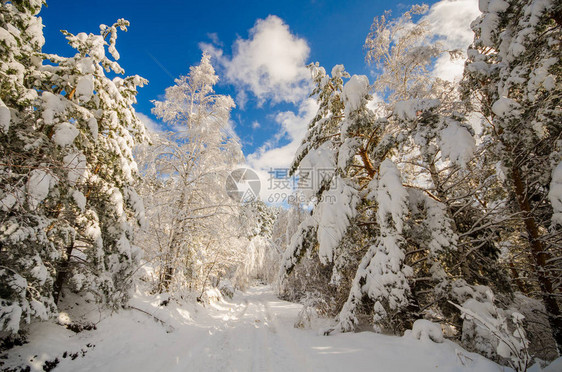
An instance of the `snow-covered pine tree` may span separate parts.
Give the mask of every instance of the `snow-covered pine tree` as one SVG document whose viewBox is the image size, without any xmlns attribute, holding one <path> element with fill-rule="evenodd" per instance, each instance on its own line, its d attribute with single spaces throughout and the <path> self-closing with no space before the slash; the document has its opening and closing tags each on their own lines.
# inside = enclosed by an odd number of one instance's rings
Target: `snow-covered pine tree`
<svg viewBox="0 0 562 372">
<path fill-rule="evenodd" d="M 450 53 L 429 37 L 429 27 L 426 21 L 413 22 L 413 17 L 427 12 L 426 6 L 415 6 L 397 20 L 376 19 L 366 44 L 369 59 L 377 64 L 379 75 L 373 86 L 383 99 L 378 103 L 369 101 L 370 86 L 366 77 L 353 76 L 344 85 L 344 79 L 348 77 L 341 66 L 335 67 L 330 78 L 319 66 L 311 66 L 320 108 L 296 157 L 292 171 L 312 169 L 316 167 L 334 169 L 333 176 L 318 182 L 310 194 L 318 199 L 311 214 L 301 225 L 284 257 L 281 275 L 287 275 L 301 258 L 317 246 L 320 261 L 332 267 L 332 283 L 349 294 L 338 317 L 338 330 L 351 330 L 358 325 L 357 311 L 364 311 L 367 303 L 378 329 L 399 333 L 416 319 L 434 311 L 451 317 L 450 287 L 459 276 L 467 279 L 454 284 L 491 284 L 505 287 L 505 276 L 485 274 L 500 272 L 491 264 L 497 257 L 486 260 L 481 252 L 483 229 L 493 231 L 493 214 L 456 214 L 457 211 L 477 211 L 475 200 L 488 188 L 481 185 L 467 192 L 455 190 L 455 186 L 473 177 L 475 141 L 454 84 L 430 76 L 435 57 Z M 382 176 L 394 173 L 395 185 L 402 185 L 401 176 L 406 180 L 404 197 L 395 197 L 397 209 L 386 209 L 389 214 L 400 214 L 402 221 L 399 228 L 377 213 L 385 210 L 384 192 L 376 192 Z M 399 162 L 403 173 L 381 172 L 381 165 L 389 159 Z M 460 266 L 455 260 L 460 246 L 466 252 Z M 352 283 L 349 277 L 350 265 L 355 278 Z M 459 228 L 456 218 L 463 217 Z M 466 232 L 479 231 L 473 237 Z M 381 279 L 393 277 L 395 281 Z"/>
<path fill-rule="evenodd" d="M 560 283 L 560 222 L 557 218 L 560 208 L 560 194 L 559 171 L 562 154 L 561 137 L 562 130 L 560 100 L 562 89 L 560 75 L 562 67 L 561 52 L 562 28 L 562 3 L 555 1 L 519 0 L 508 1 L 498 0 L 486 0 L 478 3 L 483 14 L 471 25 L 476 35 L 474 41 L 468 52 L 468 59 L 465 69 L 465 94 L 489 122 L 484 129 L 493 146 L 493 154 L 503 170 L 509 190 L 513 196 L 511 206 L 518 215 L 526 233 L 528 254 L 531 258 L 531 265 L 559 351 L 562 351 L 562 316 L 557 296 Z"/>
<path fill-rule="evenodd" d="M 338 324 L 338 330 L 351 330 L 356 324 L 355 310 L 365 296 L 381 301 L 370 311 L 376 315 L 373 321 L 382 327 L 394 323 L 390 319 L 408 304 L 408 283 L 404 280 L 393 281 L 389 278 L 405 278 L 410 275 L 410 269 L 404 265 L 404 247 L 402 243 L 390 244 L 390 239 L 395 242 L 402 242 L 402 229 L 386 223 L 385 204 L 385 192 L 369 193 L 369 185 L 379 180 L 382 164 L 388 164 L 383 169 L 392 168 L 389 158 L 398 141 L 384 117 L 380 118 L 368 107 L 370 84 L 365 76 L 349 76 L 341 65 L 333 67 L 331 78 L 319 65 L 311 65 L 314 80 L 317 86 L 314 92 L 318 97 L 319 107 L 318 113 L 309 126 L 308 133 L 296 156 L 292 171 L 298 171 L 302 182 L 314 181 L 307 193 L 315 202 L 314 209 L 300 226 L 284 256 L 281 272 L 282 277 L 286 276 L 306 253 L 315 252 L 321 263 L 332 268 L 330 283 L 334 289 L 343 292 L 343 299 L 348 298 Z M 378 268 L 372 270 L 370 283 L 382 283 L 386 277 L 389 281 L 378 292 L 365 283 L 364 272 L 373 262 L 378 263 Z M 395 180 L 401 185 L 400 175 L 396 169 Z M 387 306 L 388 312 L 383 312 L 383 301 Z M 382 215 L 375 218 L 379 207 Z M 392 209 L 389 213 L 399 213 Z M 350 79 L 344 84 L 345 77 Z M 383 229 L 381 223 L 389 229 Z M 397 205 L 406 201 L 402 199 Z"/>
<path fill-rule="evenodd" d="M 132 283 L 132 276 L 140 257 L 140 251 L 132 245 L 134 224 L 144 222 L 143 204 L 133 186 L 138 174 L 132 151 L 133 147 L 147 139 L 144 126 L 138 118 L 132 105 L 136 102 L 137 88 L 148 82 L 137 75 L 120 78 L 124 71 L 117 62 L 120 56 L 116 49 L 117 30 L 126 31 L 130 22 L 121 19 L 111 26 L 100 25 L 100 34 L 80 33 L 76 35 L 63 31 L 69 43 L 77 52 L 71 59 L 54 55 L 45 55 L 54 65 L 45 65 L 42 70 L 42 101 L 45 106 L 43 116 L 44 124 L 52 127 L 52 138 L 62 159 L 64 174 L 59 177 L 60 196 L 65 198 L 65 204 L 58 217 L 61 229 L 66 232 L 58 237 L 67 247 L 58 264 L 58 271 L 54 290 L 57 297 L 65 284 L 69 283 L 73 289 L 91 291 L 102 301 L 114 306 L 121 306 L 128 298 L 128 291 Z M 106 76 L 106 71 L 118 75 L 112 79 Z M 111 56 L 106 56 L 106 46 Z"/>
<path fill-rule="evenodd" d="M 69 42 L 79 52 L 72 58 L 40 54 L 43 41 L 40 19 L 35 16 L 40 10 L 42 2 L 3 2 L 3 34 L 10 47 L 5 55 L 15 60 L 2 65 L 3 73 L 14 76 L 4 81 L 2 99 L 10 108 L 10 120 L 3 126 L 2 145 L 8 155 L 1 174 L 8 181 L 2 183 L 2 274 L 8 277 L 3 283 L 10 283 L 2 293 L 3 309 L 13 310 L 2 314 L 3 327 L 13 332 L 18 330 L 20 319 L 29 322 L 32 316 L 43 318 L 54 313 L 63 287 L 94 293 L 99 301 L 118 307 L 126 300 L 132 273 L 138 260 L 138 252 L 131 244 L 133 222 L 142 218 L 142 203 L 131 186 L 137 169 L 131 153 L 132 146 L 143 139 L 144 127 L 135 115 L 132 105 L 135 101 L 136 87 L 147 82 L 138 76 L 108 79 L 103 70 L 124 73 L 116 61 L 118 55 L 115 46 L 117 28 L 125 29 L 129 22 L 121 20 L 111 27 L 102 25 L 100 35 L 65 33 Z M 105 57 L 106 45 L 115 59 Z M 47 58 L 51 64 L 41 64 Z"/>
<path fill-rule="evenodd" d="M 0 331 L 17 333 L 20 328 L 20 322 L 28 322 L 33 318 L 45 319 L 57 313 L 52 291 L 55 272 L 54 264 L 61 253 L 49 238 L 48 229 L 56 220 L 49 213 L 52 203 L 48 207 L 44 201 L 52 187 L 57 183 L 51 159 L 54 145 L 38 124 L 40 112 L 35 109 L 38 99 L 38 93 L 32 80 L 41 67 L 40 51 L 44 43 L 41 19 L 36 16 L 41 9 L 41 1 L 2 1 L 0 12 L 0 150 L 2 157 L 0 169 Z"/>
<path fill-rule="evenodd" d="M 442 179 L 448 179 L 459 169 L 458 165 L 469 163 L 474 149 L 474 140 L 455 101 L 455 84 L 433 77 L 431 71 L 435 59 L 449 53 L 440 42 L 432 39 L 429 22 L 423 18 L 416 19 L 428 12 L 428 5 L 414 6 L 398 18 L 392 19 L 389 13 L 375 19 L 365 42 L 367 53 L 366 60 L 376 66 L 377 76 L 374 86 L 377 95 L 385 98 L 379 105 L 381 110 L 389 113 L 389 126 L 393 128 L 399 138 L 396 159 L 400 164 L 406 181 L 411 217 L 408 222 L 408 239 L 410 246 L 406 261 L 412 265 L 416 276 L 424 279 L 413 281 L 414 303 L 421 309 L 427 305 L 425 296 L 418 297 L 417 293 L 427 292 L 429 288 L 441 289 L 445 285 L 441 260 L 457 249 L 458 233 L 455 226 Z M 451 159 L 452 165 L 447 164 L 446 158 Z M 418 311 L 412 307 L 411 312 Z"/>
<path fill-rule="evenodd" d="M 458 90 L 458 83 L 445 81 L 433 76 L 432 71 L 435 58 L 463 55 L 461 51 L 449 51 L 431 36 L 429 23 L 424 18 L 414 21 L 413 16 L 426 14 L 428 6 L 415 6 L 399 18 L 390 20 L 385 16 L 376 19 L 366 41 L 367 59 L 375 64 L 379 73 L 374 87 L 379 95 L 386 97 L 386 110 L 391 112 L 390 123 L 398 127 L 403 139 L 399 144 L 397 159 L 407 183 L 412 215 L 408 222 L 409 230 L 407 234 L 410 245 L 406 260 L 414 269 L 412 304 L 410 311 L 422 316 L 430 309 L 451 314 L 446 298 L 450 298 L 450 284 L 457 278 L 464 278 L 463 283 L 471 285 L 488 285 L 496 291 L 511 294 L 511 287 L 505 270 L 498 262 L 500 225 L 506 220 L 500 216 L 503 211 L 497 197 L 489 198 L 502 190 L 492 168 L 487 162 L 489 150 L 486 141 L 476 146 L 473 129 L 468 122 L 470 114 L 463 105 Z"/>
<path fill-rule="evenodd" d="M 342 93 L 344 78 L 350 78 L 341 65 L 335 66 L 332 71 L 332 77 L 328 76 L 323 68 L 317 64 L 309 66 L 316 88 L 312 93 L 318 97 L 319 108 L 317 113 L 309 125 L 307 134 L 296 154 L 291 170 L 293 174 L 302 168 L 299 174 L 301 184 L 307 183 L 308 187 L 303 187 L 303 196 L 317 200 L 313 212 L 300 224 L 284 254 L 280 270 L 280 279 L 281 283 L 294 268 L 306 252 L 310 252 L 319 240 L 323 241 L 321 252 L 323 262 L 331 261 L 333 250 L 339 243 L 348 226 L 352 211 L 349 210 L 353 191 L 342 184 L 339 185 L 347 190 L 345 197 L 340 200 L 341 211 L 334 210 L 333 222 L 337 222 L 339 226 L 334 225 L 325 227 L 333 230 L 335 242 L 330 242 L 330 231 L 321 238 L 319 232 L 322 198 L 323 193 L 330 190 L 330 185 L 336 178 L 337 150 L 341 143 L 340 136 L 344 108 Z M 323 169 L 328 172 L 320 179 L 318 169 Z M 324 224 L 328 223 L 327 219 Z"/>
<path fill-rule="evenodd" d="M 408 212 L 408 194 L 402 183 L 400 172 L 390 159 L 385 159 L 380 166 L 376 178 L 369 183 L 370 197 L 377 202 L 376 222 L 380 230 L 379 235 L 363 257 L 355 275 L 349 297 L 338 317 L 338 329 L 344 331 L 354 330 L 358 323 L 356 311 L 366 294 L 374 303 L 373 310 L 373 320 L 376 331 L 391 330 L 398 334 L 401 330 L 402 322 L 397 320 L 396 316 L 407 307 L 410 301 L 410 287 L 407 278 L 412 276 L 412 269 L 405 264 L 406 242 L 403 234 L 404 220 Z"/>
<path fill-rule="evenodd" d="M 218 78 L 211 64 L 209 55 L 204 53 L 199 64 L 190 68 L 190 73 L 175 80 L 175 85 L 166 89 L 165 101 L 155 101 L 154 113 L 173 128 L 173 132 L 154 135 L 153 146 L 140 147 L 137 151 L 143 177 L 142 194 L 146 199 L 149 227 L 142 235 L 142 244 L 148 259 L 152 260 L 158 275 L 157 291 L 165 292 L 178 290 L 185 287 L 203 290 L 210 276 L 218 276 L 240 263 L 242 246 L 237 237 L 237 204 L 227 196 L 225 187 L 227 175 L 243 160 L 240 144 L 230 127 L 230 112 L 235 103 L 229 96 L 217 94 L 213 90 Z"/>
</svg>

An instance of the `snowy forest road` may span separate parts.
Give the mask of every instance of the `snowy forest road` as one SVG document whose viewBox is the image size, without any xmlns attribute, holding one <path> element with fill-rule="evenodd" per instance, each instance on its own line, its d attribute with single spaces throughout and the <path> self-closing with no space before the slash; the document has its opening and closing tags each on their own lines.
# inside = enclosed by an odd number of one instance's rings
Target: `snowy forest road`
<svg viewBox="0 0 562 372">
<path fill-rule="evenodd" d="M 299 329 L 293 327 L 302 306 L 278 299 L 269 286 L 251 287 L 246 293 L 237 292 L 233 299 L 214 302 L 203 307 L 192 302 L 181 306 L 173 302 L 161 307 L 161 300 L 136 298 L 135 307 L 145 307 L 142 311 L 126 310 L 105 318 L 98 325 L 96 331 L 75 334 L 57 325 L 45 323 L 35 330 L 35 341 L 21 348 L 15 348 L 12 352 L 31 362 L 33 370 L 42 371 L 42 361 L 57 358 L 59 362 L 54 371 L 154 372 L 215 371 L 395 371 L 502 371 L 500 366 L 474 353 L 469 353 L 450 341 L 438 344 L 430 341 L 421 341 L 408 336 L 401 337 L 387 336 L 370 332 L 339 334 L 327 337 L 312 329 Z M 78 356 L 71 358 L 62 355 L 71 355 L 76 349 Z M 149 307 L 153 318 L 147 315 Z"/>
<path fill-rule="evenodd" d="M 227 313 L 217 318 L 221 325 L 205 340 L 204 344 L 193 351 L 189 352 L 188 367 L 198 371 L 210 370 L 215 371 L 235 370 L 242 371 L 287 371 L 310 370 L 326 370 L 325 366 L 313 363 L 295 346 L 295 339 L 288 331 L 292 330 L 294 321 L 301 306 L 277 299 L 267 287 L 254 287 L 244 294 L 238 305 L 238 309 L 233 313 Z"/>
</svg>

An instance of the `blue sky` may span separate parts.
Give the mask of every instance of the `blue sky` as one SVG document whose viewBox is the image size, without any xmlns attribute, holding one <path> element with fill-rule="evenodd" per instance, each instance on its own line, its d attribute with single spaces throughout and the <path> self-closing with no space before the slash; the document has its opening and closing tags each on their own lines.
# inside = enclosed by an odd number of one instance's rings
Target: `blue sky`
<svg viewBox="0 0 562 372">
<path fill-rule="evenodd" d="M 39 15 L 43 18 L 46 43 L 43 51 L 69 56 L 74 53 L 59 30 L 65 29 L 73 33 L 84 32 L 98 32 L 100 23 L 111 24 L 120 17 L 131 21 L 129 31 L 118 35 L 117 48 L 121 55 L 120 63 L 128 75 L 137 74 L 149 80 L 149 84 L 140 89 L 136 109 L 146 122 L 154 118 L 151 114 L 152 100 L 162 98 L 165 88 L 173 84 L 173 79 L 189 72 L 189 66 L 199 63 L 203 48 L 212 52 L 214 65 L 221 79 L 215 91 L 233 96 L 239 106 L 232 113 L 234 128 L 240 138 L 250 166 L 261 169 L 288 165 L 297 146 L 305 132 L 307 123 L 315 109 L 314 101 L 306 99 L 308 88 L 306 64 L 317 61 L 329 72 L 335 64 L 344 64 L 350 74 L 366 74 L 372 79 L 370 68 L 365 64 L 363 44 L 373 19 L 388 9 L 398 16 L 415 2 L 349 0 L 345 1 L 326 0 L 274 1 L 172 1 L 116 0 L 112 1 L 80 0 L 51 0 Z M 477 16 L 477 0 L 443 0 L 428 2 L 432 7 L 430 15 L 436 33 L 448 39 L 452 46 L 466 48 L 471 37 L 468 27 L 470 20 Z"/>
</svg>

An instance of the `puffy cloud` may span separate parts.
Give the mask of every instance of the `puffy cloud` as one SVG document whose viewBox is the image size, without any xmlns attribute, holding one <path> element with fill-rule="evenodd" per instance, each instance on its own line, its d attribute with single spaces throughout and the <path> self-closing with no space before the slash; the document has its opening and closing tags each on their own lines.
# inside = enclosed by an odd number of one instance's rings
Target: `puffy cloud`
<svg viewBox="0 0 562 372">
<path fill-rule="evenodd" d="M 318 109 L 318 105 L 315 98 L 309 98 L 301 102 L 297 115 L 292 111 L 287 111 L 278 113 L 275 118 L 276 122 L 280 124 L 282 129 L 281 134 L 287 136 L 289 140 L 301 142 L 307 131 L 309 122 L 312 120 Z"/>
<path fill-rule="evenodd" d="M 270 144 L 266 144 L 258 149 L 255 153 L 247 155 L 247 161 L 252 168 L 252 169 L 263 170 L 268 170 L 278 168 L 289 168 L 296 152 L 300 144 L 296 141 L 280 147 L 275 147 Z"/>
<path fill-rule="evenodd" d="M 247 164 L 258 173 L 262 182 L 261 194 L 262 200 L 270 200 L 270 196 L 280 192 L 277 188 L 271 187 L 272 175 L 268 173 L 271 169 L 288 169 L 293 161 L 294 156 L 306 133 L 309 123 L 315 115 L 318 108 L 316 101 L 312 98 L 308 98 L 302 102 L 297 113 L 290 111 L 280 112 L 275 117 L 275 121 L 280 125 L 280 129 L 273 140 L 269 141 L 253 153 L 247 156 Z M 287 145 L 278 146 L 278 142 L 284 137 L 290 141 Z M 289 191 L 290 190 L 283 190 L 285 193 Z"/>
<path fill-rule="evenodd" d="M 440 38 L 446 48 L 450 50 L 457 49 L 465 51 L 472 41 L 474 36 L 470 26 L 471 22 L 481 14 L 478 8 L 478 0 L 443 0 L 434 4 L 425 18 L 430 24 L 430 28 L 433 34 Z M 461 59 L 452 60 L 448 55 L 439 58 L 436 62 L 433 74 L 443 79 L 452 81 L 461 77 L 465 62 Z"/>
<path fill-rule="evenodd" d="M 292 34 L 288 26 L 279 17 L 271 15 L 264 19 L 259 19 L 249 33 L 249 39 L 240 38 L 234 43 L 232 57 L 224 56 L 223 51 L 215 46 L 201 43 L 201 47 L 213 55 L 224 69 L 224 74 L 227 81 L 237 86 L 242 92 L 248 91 L 254 94 L 258 99 L 258 104 L 263 104 L 266 100 L 270 100 L 274 103 L 285 102 L 295 103 L 306 97 L 310 89 L 310 82 L 309 73 L 306 67 L 306 63 L 310 50 L 306 41 Z M 239 105 L 243 106 L 245 99 L 245 93 L 239 93 Z"/>
<path fill-rule="evenodd" d="M 447 55 L 443 55 L 438 58 L 435 63 L 434 68 L 432 72 L 433 76 L 438 77 L 444 80 L 452 81 L 459 80 L 462 76 L 464 68 L 464 64 L 465 60 L 462 58 L 456 59 L 452 59 Z"/>
<path fill-rule="evenodd" d="M 247 156 L 247 161 L 250 166 L 255 169 L 268 170 L 271 168 L 288 168 L 307 131 L 308 125 L 314 116 L 318 108 L 316 101 L 312 98 L 308 98 L 301 103 L 297 114 L 291 111 L 280 112 L 275 117 L 275 121 L 282 127 L 273 140 L 266 143 L 255 152 Z M 283 146 L 277 147 L 279 140 L 286 137 L 290 142 Z"/>
<path fill-rule="evenodd" d="M 481 14 L 478 8 L 478 0 L 443 0 L 434 4 L 431 8 L 426 18 L 430 23 L 432 32 L 436 35 L 443 37 L 443 40 L 448 48 L 466 49 L 468 45 L 472 42 L 474 36 L 470 26 L 471 22 Z"/>
</svg>

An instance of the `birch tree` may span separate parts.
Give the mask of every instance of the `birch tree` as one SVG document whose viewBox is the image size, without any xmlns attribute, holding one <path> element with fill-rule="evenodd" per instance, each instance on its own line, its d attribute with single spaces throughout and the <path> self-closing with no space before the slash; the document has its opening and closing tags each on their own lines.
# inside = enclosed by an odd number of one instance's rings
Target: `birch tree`
<svg viewBox="0 0 562 372">
<path fill-rule="evenodd" d="M 235 267 L 241 258 L 232 260 L 239 244 L 236 239 L 238 205 L 227 196 L 225 186 L 227 176 L 243 158 L 238 140 L 230 126 L 230 112 L 235 103 L 229 96 L 216 94 L 213 89 L 218 80 L 208 54 L 203 54 L 200 64 L 190 68 L 190 73 L 175 80 L 175 85 L 166 89 L 165 101 L 155 101 L 154 113 L 173 128 L 173 132 L 156 134 L 150 147 L 139 148 L 137 152 L 141 162 L 144 181 L 143 194 L 147 201 L 150 226 L 143 234 L 148 257 L 156 268 L 157 278 L 157 292 L 173 291 L 188 286 L 200 289 L 208 284 L 208 278 L 226 272 L 230 263 Z M 225 249 L 230 244 L 234 250 Z"/>
</svg>

